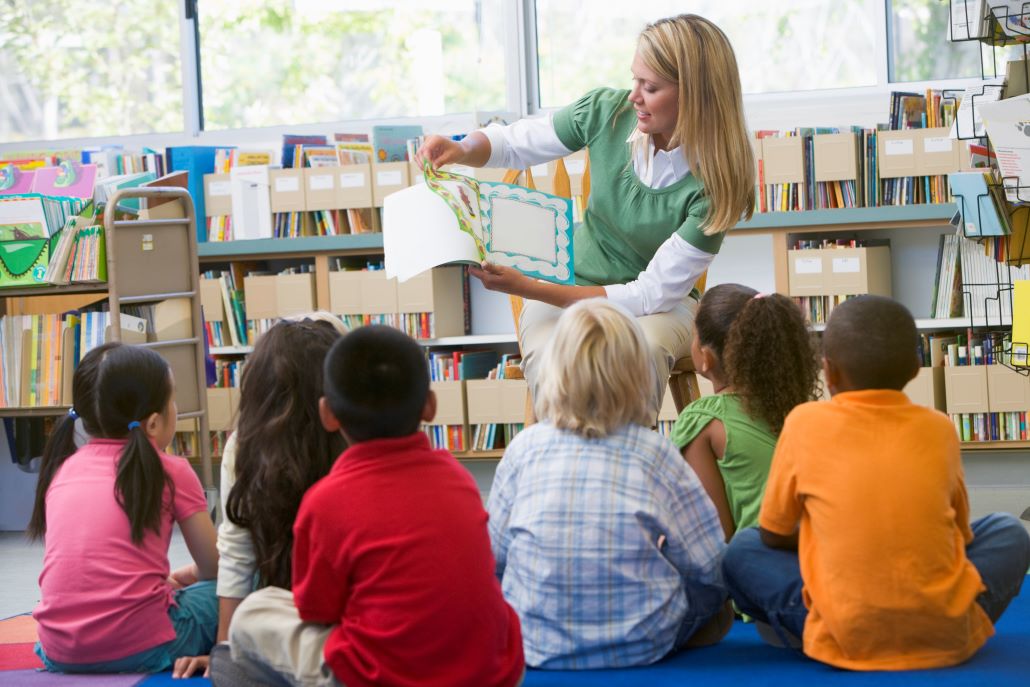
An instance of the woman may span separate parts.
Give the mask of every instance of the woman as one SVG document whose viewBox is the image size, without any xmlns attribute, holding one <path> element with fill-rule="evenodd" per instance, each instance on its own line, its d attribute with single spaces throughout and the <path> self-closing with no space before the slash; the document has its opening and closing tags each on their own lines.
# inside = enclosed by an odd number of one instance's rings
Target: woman
<svg viewBox="0 0 1030 687">
<path fill-rule="evenodd" d="M 642 31 L 632 65 L 633 87 L 629 92 L 604 88 L 590 92 L 571 105 L 547 117 L 523 120 L 506 127 L 492 125 L 457 142 L 437 136 L 429 137 L 416 156 L 420 165 L 425 159 L 435 166 L 453 163 L 475 166 L 525 168 L 590 147 L 591 193 L 584 220 L 574 234 L 576 286 L 565 286 L 533 280 L 513 269 L 488 263 L 471 271 L 488 288 L 527 298 L 519 326 L 524 368 L 532 388 L 536 389 L 538 356 L 563 308 L 586 297 L 608 297 L 636 315 L 650 346 L 657 372 L 652 408 L 656 415 L 673 362 L 689 354 L 698 294 L 691 291 L 720 248 L 724 233 L 752 211 L 754 198 L 754 160 L 745 125 L 739 76 L 733 49 L 722 31 L 706 19 L 688 14 L 659 20 Z"/>
</svg>

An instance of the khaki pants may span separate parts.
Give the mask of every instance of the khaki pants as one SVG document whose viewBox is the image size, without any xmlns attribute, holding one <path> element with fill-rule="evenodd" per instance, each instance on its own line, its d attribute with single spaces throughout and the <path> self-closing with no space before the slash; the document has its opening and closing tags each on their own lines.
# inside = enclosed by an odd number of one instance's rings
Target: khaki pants
<svg viewBox="0 0 1030 687">
<path fill-rule="evenodd" d="M 688 297 L 668 312 L 647 315 L 636 318 L 650 347 L 656 373 L 654 396 L 650 399 L 649 414 L 656 421 L 671 371 L 677 360 L 690 355 L 692 339 L 694 334 L 694 321 L 699 301 Z M 538 301 L 526 300 L 520 317 L 519 342 L 522 358 L 522 367 L 534 399 L 539 378 L 539 363 L 541 353 L 550 339 L 558 318 L 564 310 Z"/>
<path fill-rule="evenodd" d="M 324 645 L 333 626 L 322 625 L 304 622 L 300 618 L 290 591 L 275 587 L 268 587 L 249 594 L 235 612 L 229 630 L 229 638 L 232 659 L 253 679 L 271 685 L 297 687 L 343 687 L 323 660 Z"/>
</svg>

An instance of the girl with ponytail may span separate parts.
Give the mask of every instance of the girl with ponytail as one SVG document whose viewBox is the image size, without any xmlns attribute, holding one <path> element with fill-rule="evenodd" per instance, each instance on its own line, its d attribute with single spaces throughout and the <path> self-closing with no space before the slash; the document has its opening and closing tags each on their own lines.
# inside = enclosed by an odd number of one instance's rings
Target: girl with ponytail
<svg viewBox="0 0 1030 687">
<path fill-rule="evenodd" d="M 29 536 L 46 538 L 43 567 L 39 580 L 42 599 L 34 614 L 40 628 L 36 651 L 47 669 L 56 672 L 158 672 L 170 669 L 177 657 L 210 651 L 215 635 L 217 611 L 213 580 L 218 572 L 215 534 L 201 484 L 187 461 L 163 453 L 174 435 L 177 415 L 172 374 L 165 360 L 151 349 L 111 343 L 88 352 L 82 360 L 73 380 L 74 409 L 59 423 L 44 452 Z M 171 574 L 167 556 L 173 522 L 178 524 L 195 563 Z M 92 440 L 76 450 L 74 424 L 78 417 Z"/>
<path fill-rule="evenodd" d="M 789 298 L 778 294 L 765 295 L 740 284 L 724 284 L 709 289 L 699 303 L 692 349 L 695 369 L 713 384 L 715 395 L 701 398 L 682 410 L 670 437 L 697 475 L 717 508 L 727 541 L 738 530 L 756 525 L 776 441 L 787 414 L 797 405 L 817 397 L 819 364 L 816 349 L 799 308 Z"/>
</svg>

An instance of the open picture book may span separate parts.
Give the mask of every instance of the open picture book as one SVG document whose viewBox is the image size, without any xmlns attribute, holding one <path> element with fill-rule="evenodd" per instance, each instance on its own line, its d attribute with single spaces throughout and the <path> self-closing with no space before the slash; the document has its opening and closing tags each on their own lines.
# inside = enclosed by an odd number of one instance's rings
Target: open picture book
<svg viewBox="0 0 1030 687">
<path fill-rule="evenodd" d="M 426 166 L 425 181 L 387 196 L 384 200 L 383 227 L 386 276 L 405 281 L 436 266 L 455 263 L 480 264 L 485 261 L 515 268 L 528 276 L 561 284 L 574 284 L 572 200 L 510 184 L 481 181 L 451 172 L 434 170 Z"/>
</svg>

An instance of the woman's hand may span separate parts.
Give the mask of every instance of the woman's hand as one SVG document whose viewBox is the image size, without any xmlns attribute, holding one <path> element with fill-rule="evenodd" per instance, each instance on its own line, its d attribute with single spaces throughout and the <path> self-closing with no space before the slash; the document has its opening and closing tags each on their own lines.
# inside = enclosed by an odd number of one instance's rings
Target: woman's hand
<svg viewBox="0 0 1030 687">
<path fill-rule="evenodd" d="M 493 291 L 500 291 L 511 295 L 524 296 L 528 287 L 535 281 L 513 268 L 488 262 L 484 262 L 480 267 L 473 266 L 469 268 L 469 273 L 480 280 L 486 289 Z"/>
<path fill-rule="evenodd" d="M 210 660 L 209 656 L 184 656 L 176 659 L 173 667 L 172 678 L 189 678 L 201 669 L 203 669 L 203 677 L 209 677 Z"/>
<path fill-rule="evenodd" d="M 425 161 L 429 161 L 435 170 L 444 165 L 462 162 L 466 152 L 462 144 L 451 139 L 436 135 L 430 135 L 415 154 L 415 161 L 420 170 L 423 166 Z"/>
</svg>

